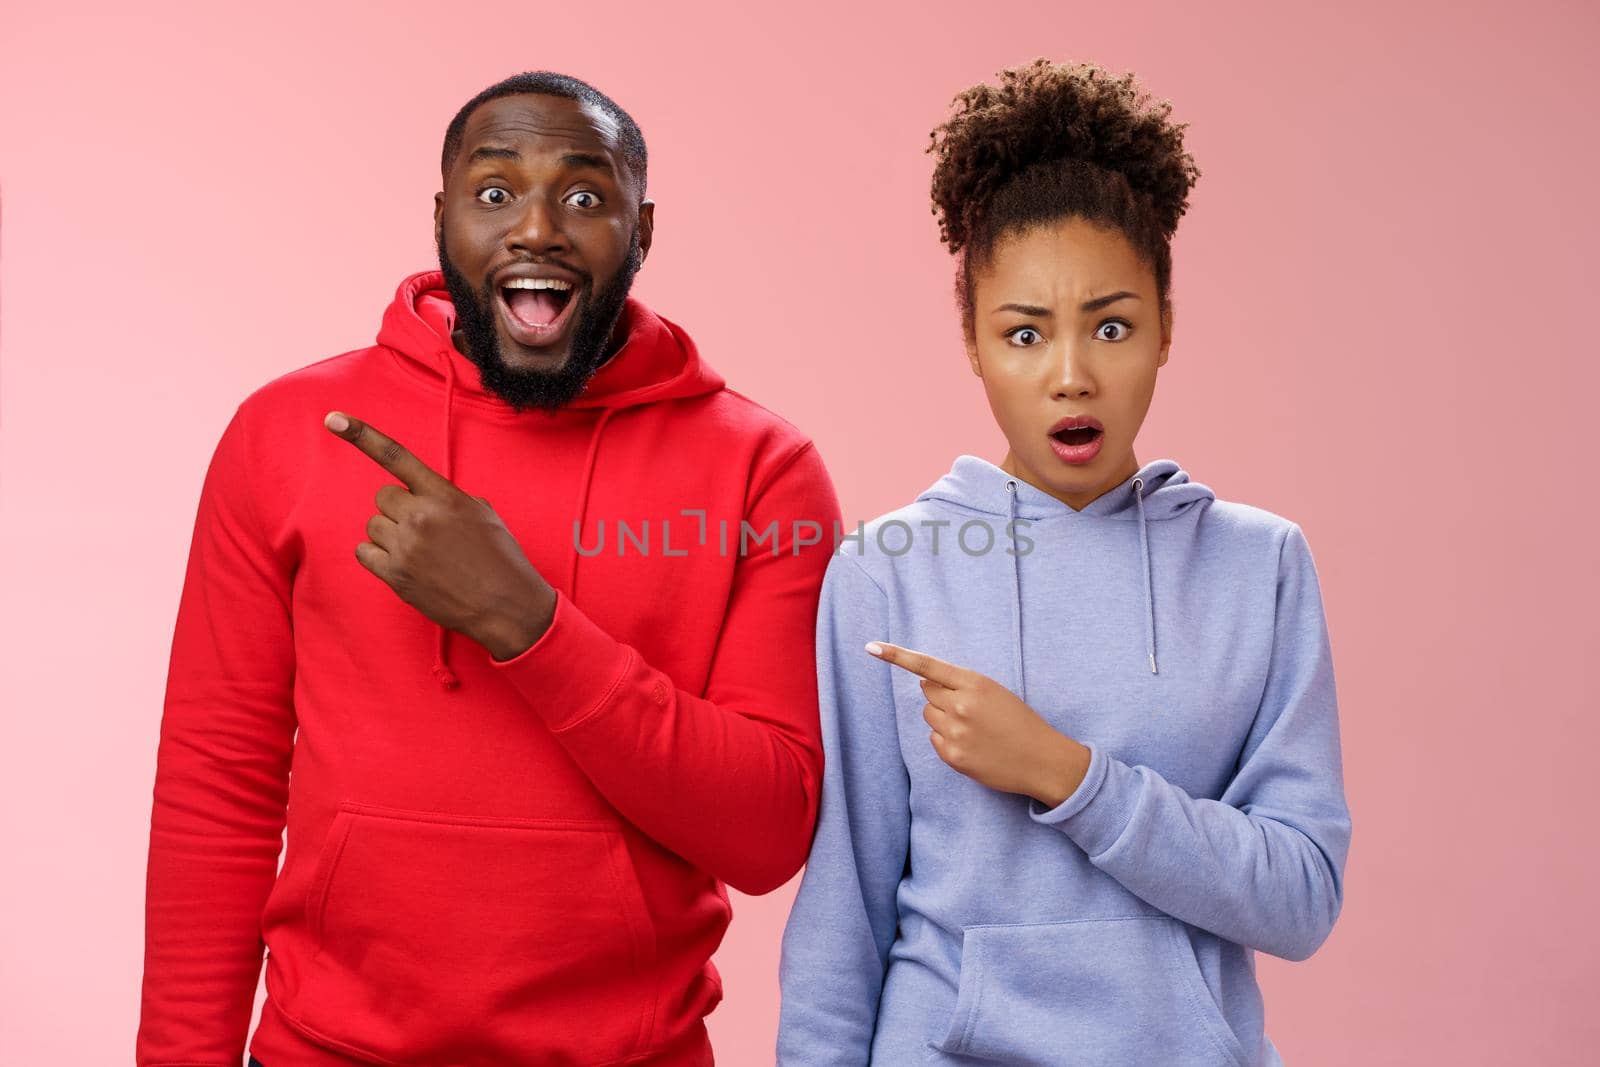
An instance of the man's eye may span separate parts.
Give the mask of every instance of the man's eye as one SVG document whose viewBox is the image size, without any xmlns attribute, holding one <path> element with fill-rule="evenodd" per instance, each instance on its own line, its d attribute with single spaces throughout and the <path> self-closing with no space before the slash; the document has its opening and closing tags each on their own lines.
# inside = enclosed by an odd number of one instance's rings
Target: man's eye
<svg viewBox="0 0 1600 1067">
<path fill-rule="evenodd" d="M 1131 325 L 1121 320 L 1107 320 L 1100 327 L 1096 334 L 1097 339 L 1112 341 L 1120 341 L 1125 340 L 1131 331 Z M 1109 328 L 1115 331 L 1113 335 L 1107 336 L 1104 332 Z"/>
<path fill-rule="evenodd" d="M 509 202 L 510 196 L 508 191 L 499 187 L 488 187 L 478 193 L 477 198 L 480 202 L 497 205 Z"/>
<path fill-rule="evenodd" d="M 1020 327 L 1006 333 L 1007 339 L 1011 344 L 1021 347 L 1033 346 L 1041 342 L 1042 338 L 1038 331 L 1031 327 Z"/>
<path fill-rule="evenodd" d="M 591 191 L 581 190 L 569 195 L 567 202 L 575 207 L 585 209 L 599 206 L 600 202 L 599 197 Z"/>
</svg>

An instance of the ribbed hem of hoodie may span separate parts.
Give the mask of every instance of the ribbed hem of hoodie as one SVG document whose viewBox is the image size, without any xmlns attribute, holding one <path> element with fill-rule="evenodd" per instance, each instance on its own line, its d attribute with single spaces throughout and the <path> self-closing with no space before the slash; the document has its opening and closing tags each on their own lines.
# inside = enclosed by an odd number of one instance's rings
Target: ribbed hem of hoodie
<svg viewBox="0 0 1600 1067">
<path fill-rule="evenodd" d="M 1094 742 L 1081 742 L 1090 750 L 1090 761 L 1084 776 L 1077 789 L 1055 808 L 1043 809 L 1037 801 L 1029 801 L 1029 815 L 1035 822 L 1053 826 L 1067 835 L 1092 858 L 1115 843 L 1131 820 L 1138 787 L 1130 789 L 1124 775 L 1133 773 Z"/>
<path fill-rule="evenodd" d="M 572 728 L 603 708 L 615 693 L 634 657 L 632 650 L 605 632 L 559 590 L 551 625 L 529 648 L 509 660 L 490 660 L 555 732 Z"/>
</svg>

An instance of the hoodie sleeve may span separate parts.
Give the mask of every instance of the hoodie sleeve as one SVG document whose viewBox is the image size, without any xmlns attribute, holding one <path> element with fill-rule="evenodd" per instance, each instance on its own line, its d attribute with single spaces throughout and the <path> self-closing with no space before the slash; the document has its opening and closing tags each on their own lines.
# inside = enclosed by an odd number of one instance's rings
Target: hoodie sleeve
<svg viewBox="0 0 1600 1067">
<path fill-rule="evenodd" d="M 290 619 L 291 563 L 271 547 L 254 508 L 244 407 L 240 408 L 222 435 L 204 480 L 175 625 L 158 746 L 148 853 L 141 1018 L 135 1045 L 139 1067 L 166 1065 L 237 1067 L 243 1057 L 264 950 L 259 923 L 274 880 L 285 818 L 290 760 L 296 723 L 292 700 L 294 661 Z"/>
<path fill-rule="evenodd" d="M 865 1064 L 868 1060 L 889 951 L 897 932 L 897 889 L 905 868 L 909 839 L 909 777 L 900 751 L 889 665 L 868 655 L 862 646 L 889 633 L 887 596 L 846 552 L 829 564 L 817 620 L 817 661 L 825 773 L 815 841 L 783 937 L 780 969 L 781 1003 L 776 1057 L 783 1067 Z"/>
<path fill-rule="evenodd" d="M 785 883 L 802 865 L 814 826 L 821 765 L 814 659 L 814 626 L 817 597 L 840 513 L 834 490 L 817 450 L 808 442 L 786 457 L 756 493 L 745 520 L 759 533 L 776 523 L 776 549 L 771 539 L 739 558 L 704 697 L 683 690 L 630 646 L 613 638 L 560 593 L 552 625 L 527 651 L 495 664 L 548 724 L 556 738 L 605 798 L 636 827 L 679 856 L 742 892 L 761 895 Z M 815 522 L 822 536 L 814 545 L 797 544 L 797 521 Z"/>
<path fill-rule="evenodd" d="M 1352 828 L 1345 799 L 1333 669 L 1319 586 L 1309 548 L 1299 527 L 1291 524 L 1280 550 L 1272 653 L 1262 700 L 1232 779 L 1219 799 L 1195 798 L 1148 767 L 1128 765 L 1092 742 L 1089 769 L 1078 789 L 1059 806 L 1045 811 L 1032 801 L 1029 812 L 1036 821 L 1056 827 L 1084 850 L 1093 863 L 1157 909 L 1221 937 L 1293 961 L 1307 958 L 1326 940 L 1342 906 L 1343 871 Z"/>
</svg>

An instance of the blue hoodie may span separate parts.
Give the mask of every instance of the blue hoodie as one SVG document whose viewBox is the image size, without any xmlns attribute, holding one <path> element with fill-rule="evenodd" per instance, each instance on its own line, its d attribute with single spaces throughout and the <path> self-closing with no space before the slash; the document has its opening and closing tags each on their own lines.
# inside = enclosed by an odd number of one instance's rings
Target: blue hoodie
<svg viewBox="0 0 1600 1067">
<path fill-rule="evenodd" d="M 779 1060 L 785 1067 L 995 1063 L 1027 1065 L 1270 1065 L 1282 1062 L 1265 1032 L 1253 952 L 1303 961 L 1326 939 L 1339 913 L 1351 822 L 1345 801 L 1333 671 L 1317 576 L 1299 526 L 1256 507 L 1222 501 L 1169 460 L 1156 460 L 1079 512 L 978 457 L 959 456 L 950 472 L 908 506 L 872 521 L 829 562 L 816 631 L 826 775 L 814 845 L 782 942 Z M 1078 789 L 1056 808 L 983 786 L 944 765 L 930 743 L 917 676 L 871 657 L 862 646 L 879 638 L 988 674 L 1092 754 Z"/>
</svg>

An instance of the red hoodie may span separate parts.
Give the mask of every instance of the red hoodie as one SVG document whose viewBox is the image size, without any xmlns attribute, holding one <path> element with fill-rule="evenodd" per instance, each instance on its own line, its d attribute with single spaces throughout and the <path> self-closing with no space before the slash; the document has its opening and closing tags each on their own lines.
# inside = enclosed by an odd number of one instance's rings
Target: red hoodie
<svg viewBox="0 0 1600 1067">
<path fill-rule="evenodd" d="M 204 482 L 174 635 L 155 780 L 147 882 L 145 963 L 138 1065 L 240 1067 L 265 947 L 268 999 L 249 1051 L 267 1066 L 710 1064 L 704 1017 L 722 996 L 711 958 L 731 917 L 723 882 L 753 894 L 779 887 L 801 867 L 814 825 L 822 766 L 812 643 L 817 596 L 839 514 L 833 488 L 813 444 L 793 426 L 727 387 L 679 327 L 629 299 L 626 343 L 567 409 L 518 413 L 481 387 L 476 367 L 449 344 L 453 308 L 437 271 L 408 277 L 385 314 L 377 343 L 276 378 L 243 401 L 221 438 Z M 387 473 L 321 425 L 335 407 L 372 422 L 469 493 L 487 498 L 559 596 L 553 626 L 523 655 L 498 663 L 476 642 L 435 626 L 360 565 L 354 554 Z"/>
</svg>

